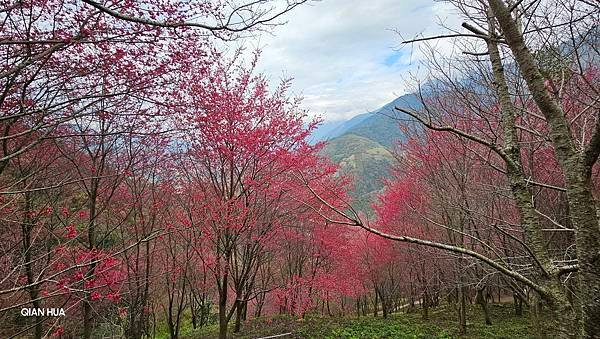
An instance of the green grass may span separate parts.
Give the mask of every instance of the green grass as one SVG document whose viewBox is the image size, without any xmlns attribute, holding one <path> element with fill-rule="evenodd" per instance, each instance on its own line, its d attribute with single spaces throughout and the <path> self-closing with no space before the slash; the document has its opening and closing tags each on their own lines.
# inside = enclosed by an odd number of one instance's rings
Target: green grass
<svg viewBox="0 0 600 339">
<path fill-rule="evenodd" d="M 455 310 L 441 307 L 430 311 L 429 320 L 423 320 L 419 313 L 407 314 L 403 313 L 391 315 L 388 319 L 370 316 L 364 317 L 325 317 L 313 315 L 308 316 L 304 319 L 297 319 L 286 316 L 277 316 L 250 320 L 243 325 L 241 333 L 235 334 L 230 332 L 231 338 L 254 338 L 290 332 L 294 335 L 284 338 L 324 338 L 328 339 L 339 338 L 355 339 L 372 338 L 459 338 Z M 483 316 L 479 308 L 475 306 L 471 306 L 468 313 L 467 334 L 461 338 L 532 338 L 533 334 L 527 315 L 519 316 L 514 316 L 512 305 L 489 305 L 494 325 L 484 325 Z M 191 330 L 191 326 L 187 321 L 182 324 L 181 338 L 218 338 L 218 325 L 213 325 L 195 330 Z M 166 332 L 157 338 L 168 338 Z"/>
</svg>

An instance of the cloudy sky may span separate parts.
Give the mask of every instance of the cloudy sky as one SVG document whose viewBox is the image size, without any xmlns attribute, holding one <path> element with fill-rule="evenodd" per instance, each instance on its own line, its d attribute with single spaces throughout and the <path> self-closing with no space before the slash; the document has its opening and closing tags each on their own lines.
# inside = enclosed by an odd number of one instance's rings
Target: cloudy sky
<svg viewBox="0 0 600 339">
<path fill-rule="evenodd" d="M 428 35 L 439 31 L 438 21 L 452 22 L 454 18 L 453 12 L 445 5 L 431 0 L 319 0 L 298 8 L 286 16 L 287 25 L 275 28 L 273 35 L 261 35 L 254 43 L 263 50 L 259 68 L 275 81 L 283 77 L 293 76 L 293 94 L 304 97 L 303 105 L 314 115 L 319 115 L 329 121 L 347 119 L 355 115 L 376 109 L 406 92 L 406 82 L 409 70 L 414 70 L 418 63 L 417 51 L 409 46 L 400 47 L 401 38 L 396 31 L 401 32 L 406 39 L 421 34 Z"/>
</svg>

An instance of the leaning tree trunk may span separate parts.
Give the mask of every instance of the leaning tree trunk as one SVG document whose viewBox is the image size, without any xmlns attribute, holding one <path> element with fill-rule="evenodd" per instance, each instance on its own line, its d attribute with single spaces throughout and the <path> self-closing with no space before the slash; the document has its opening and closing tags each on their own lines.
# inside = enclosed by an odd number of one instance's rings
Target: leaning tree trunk
<svg viewBox="0 0 600 339">
<path fill-rule="evenodd" d="M 565 179 L 568 200 L 570 219 L 577 231 L 576 236 L 576 246 L 579 265 L 580 293 L 583 327 L 583 333 L 577 333 L 567 329 L 565 335 L 578 336 L 582 335 L 587 338 L 598 338 L 600 331 L 600 250 L 600 235 L 599 218 L 592 192 L 591 177 L 591 171 L 598 158 L 600 151 L 600 121 L 595 125 L 596 130 L 584 152 L 580 153 L 576 150 L 564 113 L 558 102 L 548 94 L 544 83 L 544 79 L 530 51 L 526 45 L 522 34 L 505 3 L 501 0 L 489 0 L 490 7 L 501 28 L 503 35 L 511 50 L 536 104 L 548 123 L 550 131 L 549 136 L 552 141 L 557 159 Z M 563 304 L 552 307 L 559 312 L 565 308 Z M 579 327 L 575 323 L 572 328 Z"/>
<path fill-rule="evenodd" d="M 489 36 L 486 40 L 494 78 L 494 83 L 501 109 L 501 123 L 504 137 L 502 149 L 495 148 L 496 152 L 502 157 L 506 165 L 506 175 L 526 232 L 529 248 L 540 276 L 540 286 L 539 295 L 548 305 L 551 315 L 551 319 L 547 324 L 560 337 L 571 338 L 575 336 L 576 320 L 575 313 L 568 301 L 560 277 L 561 272 L 552 262 L 543 233 L 540 218 L 533 205 L 531 192 L 529 190 L 521 159 L 521 154 L 516 121 L 516 108 L 512 101 L 505 76 L 500 53 L 497 45 L 496 24 L 493 20 L 494 13 L 499 22 L 497 9 L 493 7 L 502 1 L 500 0 L 489 0 L 492 7 L 489 12 L 488 21 Z M 501 27 L 504 32 L 506 28 L 500 23 Z"/>
</svg>

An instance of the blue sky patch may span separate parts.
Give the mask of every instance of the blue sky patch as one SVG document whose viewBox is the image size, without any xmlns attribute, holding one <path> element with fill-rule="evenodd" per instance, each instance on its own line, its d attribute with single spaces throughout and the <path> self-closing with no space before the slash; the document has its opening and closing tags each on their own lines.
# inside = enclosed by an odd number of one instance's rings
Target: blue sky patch
<svg viewBox="0 0 600 339">
<path fill-rule="evenodd" d="M 401 58 L 402 54 L 401 52 L 397 51 L 393 51 L 391 54 L 387 55 L 383 63 L 387 66 L 392 66 Z"/>
</svg>

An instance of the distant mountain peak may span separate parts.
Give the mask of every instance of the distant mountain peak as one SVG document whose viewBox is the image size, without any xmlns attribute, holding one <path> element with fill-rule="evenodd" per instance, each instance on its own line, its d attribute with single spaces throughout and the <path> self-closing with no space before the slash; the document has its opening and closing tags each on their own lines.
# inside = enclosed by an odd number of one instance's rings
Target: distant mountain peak
<svg viewBox="0 0 600 339">
<path fill-rule="evenodd" d="M 400 127 L 400 121 L 396 118 L 402 118 L 403 114 L 394 109 L 397 106 L 414 109 L 420 109 L 420 99 L 415 94 L 410 94 L 399 97 L 375 111 L 358 115 L 346 121 L 323 124 L 313 135 L 314 141 L 327 141 L 322 153 L 340 166 L 342 171 L 354 178 L 353 196 L 354 200 L 354 207 L 367 213 L 371 213 L 371 204 L 377 195 L 383 187 L 383 179 L 389 175 L 389 169 L 394 160 L 392 152 L 397 142 L 406 139 Z"/>
<path fill-rule="evenodd" d="M 408 94 L 397 98 L 389 103 L 374 111 L 361 114 L 345 121 L 327 122 L 321 125 L 315 130 L 311 136 L 311 141 L 316 142 L 330 140 L 348 134 L 355 134 L 372 140 L 377 142 L 391 151 L 398 140 L 403 140 L 404 136 L 399 126 L 399 122 L 395 117 L 400 117 L 404 114 L 395 110 L 395 106 L 417 109 L 421 107 L 419 99 L 415 94 Z"/>
</svg>

